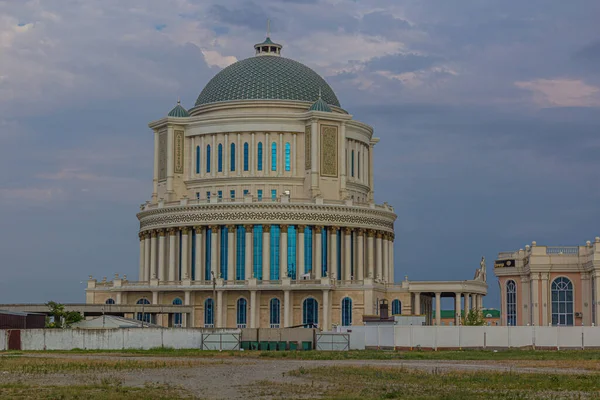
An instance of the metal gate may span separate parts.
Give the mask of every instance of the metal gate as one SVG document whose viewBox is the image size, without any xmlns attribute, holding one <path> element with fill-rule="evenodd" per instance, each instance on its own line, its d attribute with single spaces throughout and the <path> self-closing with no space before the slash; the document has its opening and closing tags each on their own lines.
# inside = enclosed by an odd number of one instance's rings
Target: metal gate
<svg viewBox="0 0 600 400">
<path fill-rule="evenodd" d="M 316 350 L 333 351 L 345 351 L 349 350 L 350 335 L 346 333 L 316 333 Z"/>
<path fill-rule="evenodd" d="M 240 345 L 241 333 L 202 333 L 202 350 L 240 350 Z"/>
<path fill-rule="evenodd" d="M 9 330 L 7 331 L 8 339 L 8 350 L 21 350 L 21 331 L 19 330 Z"/>
</svg>

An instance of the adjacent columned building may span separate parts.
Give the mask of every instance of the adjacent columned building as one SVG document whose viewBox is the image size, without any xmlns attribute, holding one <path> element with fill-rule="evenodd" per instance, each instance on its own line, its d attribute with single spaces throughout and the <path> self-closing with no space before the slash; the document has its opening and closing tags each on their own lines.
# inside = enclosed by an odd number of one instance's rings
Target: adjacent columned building
<svg viewBox="0 0 600 400">
<path fill-rule="evenodd" d="M 140 305 L 137 317 L 166 326 L 225 327 L 286 327 L 312 324 L 328 330 L 334 325 L 362 324 L 362 315 L 378 314 L 378 304 L 387 300 L 393 314 L 427 314 L 431 317 L 434 299 L 439 303 L 444 291 L 473 300 L 470 304 L 481 304 L 488 287 L 484 281 L 463 281 L 447 290 L 444 282 L 435 283 L 436 287 L 406 280 L 394 285 L 394 211 L 391 205 L 374 203 L 374 148 L 378 141 L 371 126 L 351 118 L 325 80 L 305 65 L 281 56 L 282 46 L 269 39 L 255 46 L 255 56 L 235 63 L 219 72 L 200 93 L 194 107 L 188 110 L 178 103 L 168 116 L 148 124 L 154 134 L 154 170 L 152 198 L 140 207 L 140 260 L 138 281 L 129 281 L 126 277 L 100 281 L 90 278 L 86 292 L 88 304 Z"/>
<path fill-rule="evenodd" d="M 499 280 L 502 297 L 502 325 L 558 325 L 562 326 L 583 325 L 598 325 L 600 318 L 600 302 L 598 296 L 600 292 L 600 237 L 596 237 L 593 243 L 589 241 L 584 246 L 542 246 L 534 242 L 517 251 L 500 253 L 495 263 L 494 271 Z"/>
</svg>

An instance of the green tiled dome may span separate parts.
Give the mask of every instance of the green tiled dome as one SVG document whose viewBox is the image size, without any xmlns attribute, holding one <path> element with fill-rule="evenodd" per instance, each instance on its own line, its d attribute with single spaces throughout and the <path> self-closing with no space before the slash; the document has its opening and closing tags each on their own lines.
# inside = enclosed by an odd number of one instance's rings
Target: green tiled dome
<svg viewBox="0 0 600 400">
<path fill-rule="evenodd" d="M 312 106 L 311 106 L 309 110 L 312 111 L 331 112 L 331 109 L 327 103 L 320 97 L 319 98 Z"/>
<path fill-rule="evenodd" d="M 331 88 L 322 77 L 308 67 L 296 61 L 290 59 L 272 55 L 264 55 L 250 58 L 237 62 L 225 68 L 212 78 L 200 94 L 196 102 L 196 106 L 219 102 L 242 100 L 289 100 L 304 101 L 312 103 L 318 100 L 319 89 L 321 89 L 323 100 L 328 104 L 340 107 L 339 101 Z"/>
<path fill-rule="evenodd" d="M 168 117 L 176 117 L 183 118 L 188 117 L 190 116 L 186 109 L 185 108 L 181 106 L 180 101 L 178 101 L 177 105 L 168 113 Z"/>
</svg>

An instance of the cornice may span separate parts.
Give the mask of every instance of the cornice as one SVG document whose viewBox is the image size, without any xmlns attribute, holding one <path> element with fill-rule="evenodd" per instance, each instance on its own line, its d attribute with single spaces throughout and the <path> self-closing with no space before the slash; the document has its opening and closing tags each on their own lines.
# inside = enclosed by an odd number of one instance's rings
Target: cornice
<svg viewBox="0 0 600 400">
<path fill-rule="evenodd" d="M 235 176 L 223 177 L 218 177 L 196 178 L 184 181 L 187 185 L 210 185 L 231 184 L 237 181 L 243 182 L 240 184 L 261 183 L 266 183 L 264 184 L 273 183 L 282 184 L 282 180 L 284 180 L 288 183 L 294 185 L 304 185 L 305 177 L 279 176 L 241 176 L 233 175 Z"/>
</svg>

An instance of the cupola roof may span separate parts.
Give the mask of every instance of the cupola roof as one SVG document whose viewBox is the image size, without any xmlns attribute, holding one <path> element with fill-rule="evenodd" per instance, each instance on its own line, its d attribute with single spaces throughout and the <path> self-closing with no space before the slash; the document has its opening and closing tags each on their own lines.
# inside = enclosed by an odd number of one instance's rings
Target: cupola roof
<svg viewBox="0 0 600 400">
<path fill-rule="evenodd" d="M 185 108 L 181 106 L 181 103 L 178 99 L 177 105 L 168 113 L 168 117 L 172 117 L 183 118 L 188 117 L 190 116 L 188 112 Z"/>
</svg>

